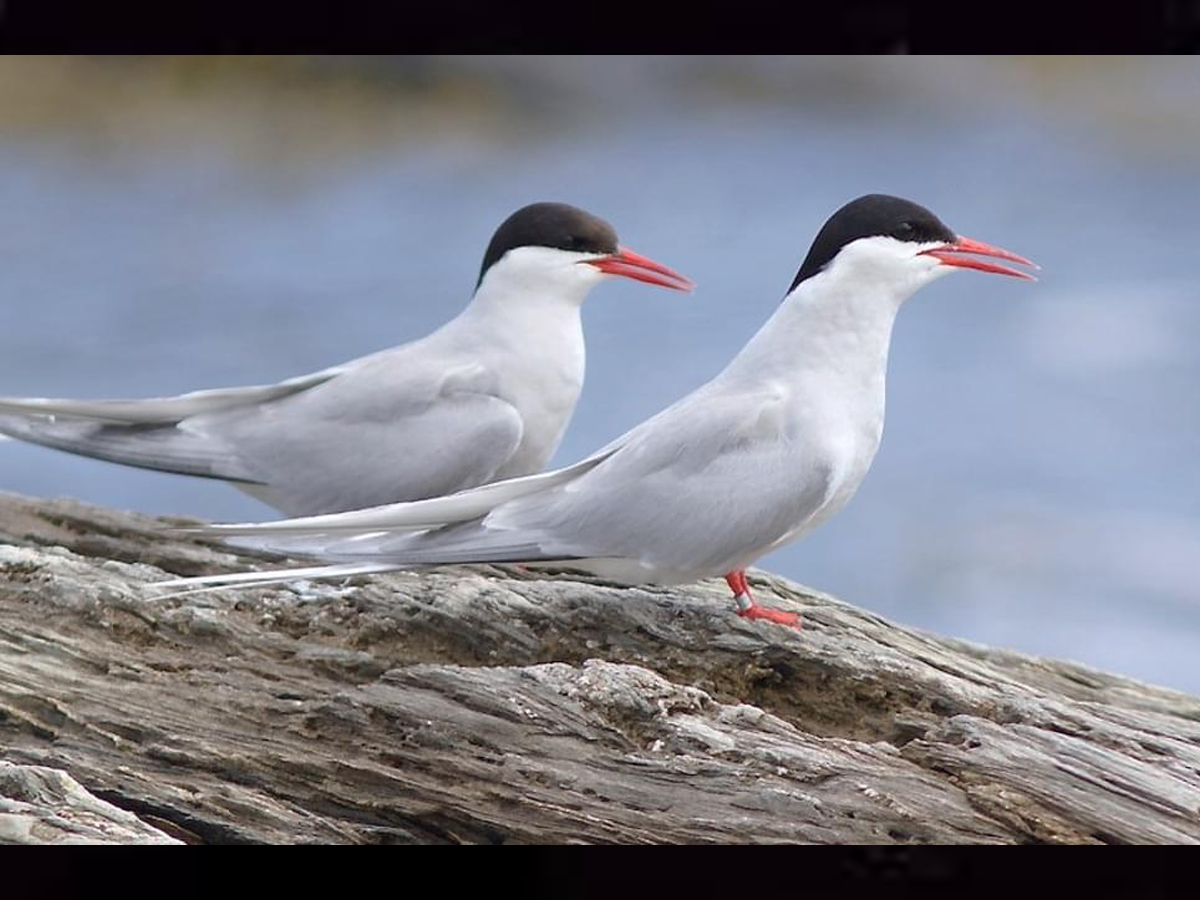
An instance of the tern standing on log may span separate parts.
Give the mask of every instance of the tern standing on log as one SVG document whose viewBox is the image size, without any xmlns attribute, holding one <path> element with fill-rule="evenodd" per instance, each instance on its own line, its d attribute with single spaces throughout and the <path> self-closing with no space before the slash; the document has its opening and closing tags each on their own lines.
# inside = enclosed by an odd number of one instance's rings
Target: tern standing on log
<svg viewBox="0 0 1200 900">
<path fill-rule="evenodd" d="M 859 487 L 877 451 L 883 428 L 887 355 L 894 320 L 904 299 L 944 274 L 963 268 L 1030 279 L 1026 273 L 967 254 L 1034 265 L 1013 253 L 955 234 L 926 208 L 897 197 L 870 194 L 846 204 L 823 225 L 778 310 L 722 372 L 706 384 L 578 464 L 540 475 L 508 480 L 445 497 L 352 512 L 267 523 L 207 527 L 209 534 L 251 536 L 255 546 L 275 546 L 327 561 L 327 565 L 289 570 L 221 575 L 168 582 L 164 586 L 226 585 L 381 572 L 438 564 L 475 563 L 547 563 L 581 569 L 624 583 L 676 584 L 723 574 L 735 595 L 739 615 L 796 626 L 797 614 L 761 607 L 751 597 L 744 572 L 756 559 L 798 538 L 840 510 Z"/>
<path fill-rule="evenodd" d="M 461 314 L 425 338 L 274 385 L 203 391 L 170 398 L 138 400 L 80 400 L 0 398 L 0 435 L 121 464 L 227 481 L 290 516 L 333 512 L 444 495 L 500 479 L 540 472 L 558 447 L 578 399 L 584 378 L 586 352 L 579 308 L 591 289 L 608 277 L 621 276 L 677 290 L 691 290 L 693 283 L 670 269 L 621 246 L 610 224 L 580 209 L 560 203 L 537 203 L 518 210 L 497 229 L 487 249 L 474 296 Z"/>
</svg>

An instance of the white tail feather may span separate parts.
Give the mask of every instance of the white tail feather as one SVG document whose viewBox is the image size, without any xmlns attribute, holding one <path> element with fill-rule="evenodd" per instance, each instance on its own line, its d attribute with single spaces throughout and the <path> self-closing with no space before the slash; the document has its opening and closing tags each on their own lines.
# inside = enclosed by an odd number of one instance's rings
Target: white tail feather
<svg viewBox="0 0 1200 900">
<path fill-rule="evenodd" d="M 345 531 L 391 532 L 428 529 L 456 522 L 467 521 L 485 515 L 500 504 L 568 482 L 593 468 L 614 452 L 616 447 L 605 453 L 596 455 L 572 466 L 542 474 L 504 480 L 443 497 L 387 505 L 340 513 L 295 518 L 271 522 L 223 524 L 170 530 L 178 532 L 229 535 L 279 535 L 314 534 Z"/>
<path fill-rule="evenodd" d="M 120 424 L 166 424 L 197 415 L 266 402 L 303 391 L 329 380 L 343 370 L 336 367 L 271 385 L 198 391 L 168 398 L 152 398 L 137 400 L 81 400 L 46 398 L 0 398 L 0 412 L 21 415 L 66 416 Z"/>
<path fill-rule="evenodd" d="M 182 590 L 156 596 L 157 600 L 210 592 L 228 588 L 264 586 L 298 580 L 320 580 L 364 574 L 376 574 L 399 570 L 397 566 L 378 563 L 354 563 L 292 568 L 259 572 L 231 573 L 175 579 L 155 583 L 150 586 L 155 589 L 186 588 Z"/>
</svg>

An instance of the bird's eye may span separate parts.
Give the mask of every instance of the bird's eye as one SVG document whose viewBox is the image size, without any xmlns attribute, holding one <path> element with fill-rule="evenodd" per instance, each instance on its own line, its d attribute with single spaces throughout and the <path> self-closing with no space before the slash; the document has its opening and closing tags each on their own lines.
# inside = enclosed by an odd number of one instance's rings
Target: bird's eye
<svg viewBox="0 0 1200 900">
<path fill-rule="evenodd" d="M 585 249 L 586 240 L 582 236 L 578 235 L 569 235 L 566 240 L 567 248 L 571 250 L 580 250 Z"/>
<path fill-rule="evenodd" d="M 909 221 L 904 221 L 894 229 L 893 236 L 900 239 L 907 239 L 912 237 L 915 232 L 915 227 L 913 223 Z"/>
</svg>

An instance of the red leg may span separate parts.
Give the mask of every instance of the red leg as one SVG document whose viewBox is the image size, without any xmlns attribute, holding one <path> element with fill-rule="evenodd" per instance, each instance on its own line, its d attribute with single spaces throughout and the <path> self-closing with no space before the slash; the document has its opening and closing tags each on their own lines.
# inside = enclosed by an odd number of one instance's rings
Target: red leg
<svg viewBox="0 0 1200 900">
<path fill-rule="evenodd" d="M 752 597 L 743 569 L 724 575 L 727 583 L 733 592 L 738 616 L 754 620 L 760 619 L 792 627 L 801 628 L 799 614 L 757 605 Z"/>
</svg>

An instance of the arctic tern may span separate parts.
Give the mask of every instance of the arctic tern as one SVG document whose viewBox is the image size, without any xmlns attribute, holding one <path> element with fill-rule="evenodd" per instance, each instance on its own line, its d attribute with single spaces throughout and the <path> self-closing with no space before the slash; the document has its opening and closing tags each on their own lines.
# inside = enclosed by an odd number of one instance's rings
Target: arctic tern
<svg viewBox="0 0 1200 900">
<path fill-rule="evenodd" d="M 733 591 L 739 616 L 797 626 L 797 614 L 760 606 L 752 597 L 743 571 L 758 558 L 810 531 L 842 508 L 859 487 L 875 456 L 883 430 L 886 364 L 893 323 L 902 302 L 921 287 L 958 268 L 1034 279 L 1022 271 L 974 257 L 991 257 L 1033 267 L 1024 257 L 951 232 L 932 212 L 906 199 L 870 194 L 842 206 L 821 228 L 780 306 L 729 365 L 711 381 L 580 462 L 556 471 L 498 482 L 442 497 L 332 515 L 194 529 L 321 560 L 321 566 L 208 576 L 161 583 L 160 587 L 230 586 L 383 572 L 442 564 L 489 563 L 550 564 L 584 570 L 622 583 L 678 584 L 723 574 Z"/>
<path fill-rule="evenodd" d="M 131 400 L 82 400 L 0 397 L 0 434 L 81 455 L 137 467 L 224 480 L 290 516 L 327 513 L 448 494 L 496 480 L 540 472 L 558 447 L 580 394 L 586 365 L 580 306 L 592 288 L 617 275 L 681 291 L 692 290 L 692 281 L 622 246 L 612 225 L 580 209 L 561 203 L 536 203 L 516 211 L 499 227 L 488 245 L 472 300 L 458 316 L 424 338 L 278 384 L 194 392 L 171 398 Z"/>
</svg>

